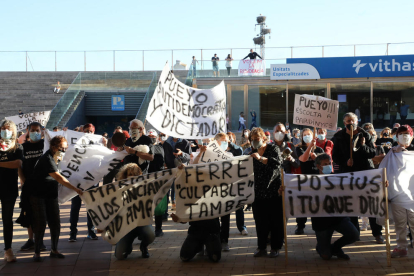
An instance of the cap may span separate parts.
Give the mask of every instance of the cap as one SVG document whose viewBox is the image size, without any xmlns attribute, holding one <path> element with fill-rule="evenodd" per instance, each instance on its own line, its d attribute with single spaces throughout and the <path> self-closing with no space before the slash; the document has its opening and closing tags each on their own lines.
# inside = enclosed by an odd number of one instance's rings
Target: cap
<svg viewBox="0 0 414 276">
<path fill-rule="evenodd" d="M 265 134 L 266 136 L 270 136 L 270 132 L 268 131 L 266 131 Z"/>
<path fill-rule="evenodd" d="M 156 131 L 153 129 L 151 129 L 147 131 L 147 136 L 151 135 L 156 136 L 158 136 Z"/>
</svg>

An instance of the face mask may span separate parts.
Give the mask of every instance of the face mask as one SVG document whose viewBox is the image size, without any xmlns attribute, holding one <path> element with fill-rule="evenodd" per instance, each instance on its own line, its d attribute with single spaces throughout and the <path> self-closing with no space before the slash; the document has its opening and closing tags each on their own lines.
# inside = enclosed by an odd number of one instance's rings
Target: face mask
<svg viewBox="0 0 414 276">
<path fill-rule="evenodd" d="M 30 132 L 29 135 L 31 141 L 36 142 L 40 140 L 41 138 L 41 133 L 37 132 Z"/>
<path fill-rule="evenodd" d="M 141 132 L 137 129 L 131 129 L 130 128 L 129 133 L 133 142 L 135 142 L 139 139 L 141 135 L 140 134 Z"/>
<path fill-rule="evenodd" d="M 166 141 L 167 140 L 167 136 L 162 136 L 161 139 L 162 141 Z"/>
<path fill-rule="evenodd" d="M 312 136 L 310 135 L 305 135 L 307 136 L 303 136 L 303 141 L 307 144 L 311 142 L 312 140 Z"/>
<path fill-rule="evenodd" d="M 372 141 L 375 143 L 377 139 L 377 138 L 376 134 L 375 137 L 373 134 L 372 139 Z"/>
<path fill-rule="evenodd" d="M 402 134 L 404 135 L 399 135 L 398 137 L 398 141 L 401 145 L 406 146 L 408 146 L 410 144 L 411 136 L 408 134 Z"/>
<path fill-rule="evenodd" d="M 248 138 L 248 134 L 247 132 L 243 135 L 247 138 Z"/>
<path fill-rule="evenodd" d="M 157 138 L 150 138 L 153 145 L 154 144 L 157 142 Z"/>
<path fill-rule="evenodd" d="M 279 132 L 274 133 L 274 137 L 276 141 L 281 141 L 283 140 L 285 135 L 283 134 L 285 133 L 283 133 L 279 131 Z"/>
<path fill-rule="evenodd" d="M 258 149 L 263 145 L 263 141 L 259 140 L 261 141 L 252 141 L 252 147 L 256 149 Z"/>
<path fill-rule="evenodd" d="M 323 166 L 322 172 L 324 173 L 322 174 L 331 174 L 332 172 L 332 165 L 325 165 L 327 166 Z"/>
<path fill-rule="evenodd" d="M 220 146 L 223 151 L 226 151 L 228 147 L 228 142 L 226 142 L 222 141 Z"/>
<path fill-rule="evenodd" d="M 348 130 L 351 130 L 351 126 L 353 126 L 353 130 L 355 131 L 357 127 L 357 124 L 347 124 L 346 127 Z"/>
<path fill-rule="evenodd" d="M 269 143 L 271 139 L 270 140 L 270 136 L 266 136 L 268 141 Z"/>
<path fill-rule="evenodd" d="M 318 134 L 317 137 L 319 140 L 325 140 L 325 135 L 323 134 Z"/>
<path fill-rule="evenodd" d="M 58 161 L 62 161 L 65 154 L 65 152 L 58 150 L 54 155 L 54 159 L 57 164 Z"/>
<path fill-rule="evenodd" d="M 383 136 L 384 137 L 389 137 L 389 134 L 388 133 L 384 133 Z"/>
<path fill-rule="evenodd" d="M 13 134 L 12 131 L 11 131 L 7 129 L 3 130 L 1 130 L 1 138 L 5 140 L 11 139 Z"/>
<path fill-rule="evenodd" d="M 392 138 L 396 143 L 397 139 L 396 134 L 395 136 L 394 134 Z"/>
</svg>

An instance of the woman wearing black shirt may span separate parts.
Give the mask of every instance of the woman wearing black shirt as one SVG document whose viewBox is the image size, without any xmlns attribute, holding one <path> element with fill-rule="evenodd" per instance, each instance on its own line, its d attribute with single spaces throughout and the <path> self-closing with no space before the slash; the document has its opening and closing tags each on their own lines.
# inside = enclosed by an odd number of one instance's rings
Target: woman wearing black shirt
<svg viewBox="0 0 414 276">
<path fill-rule="evenodd" d="M 319 171 L 314 161 L 318 154 L 324 153 L 324 150 L 321 148 L 316 146 L 316 139 L 313 132 L 308 128 L 304 128 L 301 135 L 302 144 L 296 148 L 297 155 L 299 158 L 301 170 L 301 174 L 319 174 Z M 300 235 L 304 234 L 304 230 L 307 219 L 306 217 L 302 218 L 296 218 L 297 225 L 297 229 L 295 231 L 295 235 Z"/>
<path fill-rule="evenodd" d="M 35 166 L 33 175 L 26 182 L 30 181 L 34 188 L 30 199 L 33 215 L 33 229 L 35 236 L 35 250 L 34 261 L 43 261 L 40 257 L 40 251 L 44 235 L 47 221 L 50 231 L 52 247 L 50 258 L 64 258 L 64 255 L 58 252 L 57 248 L 60 232 L 60 215 L 58 201 L 58 185 L 59 183 L 68 188 L 73 190 L 80 195 L 83 194 L 82 190 L 72 186 L 68 180 L 58 172 L 57 164 L 62 158 L 68 146 L 66 139 L 62 136 L 56 136 L 50 140 L 50 149 L 40 158 Z"/>
<path fill-rule="evenodd" d="M 3 231 L 5 247 L 4 245 L 5 254 L 4 259 L 8 262 L 15 262 L 16 259 L 11 248 L 13 235 L 13 213 L 14 207 L 18 193 L 18 173 L 21 173 L 21 169 L 23 157 L 23 151 L 21 145 L 18 144 L 16 140 L 17 135 L 16 126 L 11 120 L 4 120 L 1 125 L 0 152 L 0 198 L 2 211 Z"/>
<path fill-rule="evenodd" d="M 271 233 L 271 250 L 268 256 L 272 258 L 277 257 L 283 244 L 284 235 L 282 198 L 278 194 L 278 190 L 281 184 L 281 168 L 282 160 L 278 146 L 267 143 L 267 138 L 264 132 L 261 128 L 256 128 L 251 131 L 250 138 L 253 150 L 252 157 L 253 157 L 255 189 L 255 200 L 252 206 L 256 227 L 258 247 L 254 254 L 254 257 L 261 257 L 267 255 L 267 240 L 269 232 Z"/>
</svg>

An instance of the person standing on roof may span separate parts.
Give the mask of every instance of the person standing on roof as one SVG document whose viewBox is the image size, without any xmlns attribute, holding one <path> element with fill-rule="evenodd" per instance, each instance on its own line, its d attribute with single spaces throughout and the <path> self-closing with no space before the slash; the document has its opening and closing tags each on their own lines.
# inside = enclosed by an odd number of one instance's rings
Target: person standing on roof
<svg viewBox="0 0 414 276">
<path fill-rule="evenodd" d="M 258 58 L 263 59 L 260 55 L 253 51 L 253 49 L 250 49 L 250 53 L 242 60 L 244 60 L 249 57 L 251 59 L 256 59 L 256 57 L 260 57 Z"/>
</svg>

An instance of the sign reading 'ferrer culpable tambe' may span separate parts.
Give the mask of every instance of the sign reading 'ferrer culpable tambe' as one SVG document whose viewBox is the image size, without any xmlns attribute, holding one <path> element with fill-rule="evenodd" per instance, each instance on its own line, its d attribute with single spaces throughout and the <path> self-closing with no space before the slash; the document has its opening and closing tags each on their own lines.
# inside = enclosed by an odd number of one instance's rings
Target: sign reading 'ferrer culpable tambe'
<svg viewBox="0 0 414 276">
<path fill-rule="evenodd" d="M 337 126 L 339 102 L 334 100 L 323 97 L 311 95 L 305 95 L 295 94 L 295 101 L 293 119 L 293 124 L 299 125 L 303 125 L 312 127 L 321 128 L 332 130 L 336 130 Z"/>
<path fill-rule="evenodd" d="M 149 104 L 146 119 L 152 126 L 161 132 L 173 137 L 189 139 L 212 138 L 219 132 L 226 132 L 226 95 L 224 83 L 223 81 L 218 85 L 211 89 L 197 89 L 188 86 L 179 81 L 169 69 L 168 62 L 162 72 L 152 98 Z"/>
</svg>

